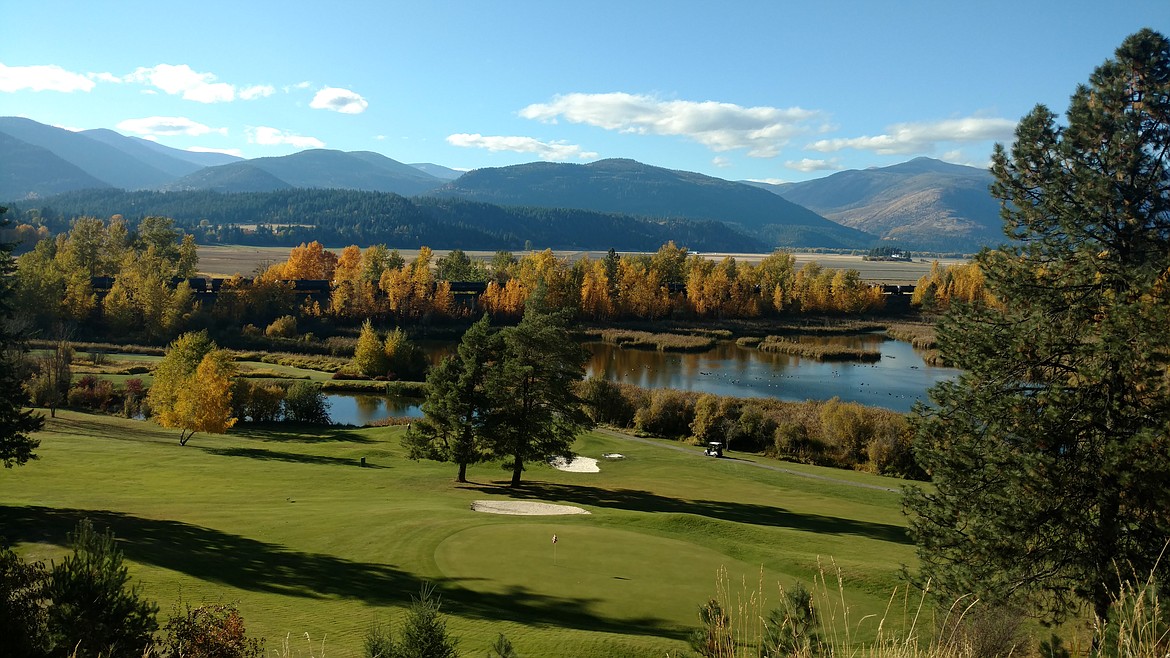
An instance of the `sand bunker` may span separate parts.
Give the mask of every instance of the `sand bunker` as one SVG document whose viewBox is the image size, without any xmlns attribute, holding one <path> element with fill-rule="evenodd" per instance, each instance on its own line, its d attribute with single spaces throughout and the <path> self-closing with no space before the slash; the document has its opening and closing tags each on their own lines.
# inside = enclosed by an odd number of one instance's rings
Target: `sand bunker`
<svg viewBox="0 0 1170 658">
<path fill-rule="evenodd" d="M 473 511 L 497 514 L 520 515 L 556 515 L 579 514 L 591 514 L 587 510 L 574 506 L 525 501 L 508 501 L 477 500 L 470 505 Z"/>
<path fill-rule="evenodd" d="M 550 460 L 549 464 L 559 470 L 572 472 L 589 473 L 601 472 L 596 459 L 586 457 L 576 456 L 572 461 L 568 462 L 563 457 L 557 457 Z"/>
</svg>

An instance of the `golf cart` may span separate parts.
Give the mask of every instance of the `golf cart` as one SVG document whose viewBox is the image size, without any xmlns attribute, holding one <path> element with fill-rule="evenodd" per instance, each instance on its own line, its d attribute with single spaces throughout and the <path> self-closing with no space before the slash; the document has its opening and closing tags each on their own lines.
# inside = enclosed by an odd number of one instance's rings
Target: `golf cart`
<svg viewBox="0 0 1170 658">
<path fill-rule="evenodd" d="M 713 442 L 708 442 L 708 446 L 705 451 L 705 455 L 713 457 L 723 457 L 723 444 L 720 442 Z"/>
</svg>

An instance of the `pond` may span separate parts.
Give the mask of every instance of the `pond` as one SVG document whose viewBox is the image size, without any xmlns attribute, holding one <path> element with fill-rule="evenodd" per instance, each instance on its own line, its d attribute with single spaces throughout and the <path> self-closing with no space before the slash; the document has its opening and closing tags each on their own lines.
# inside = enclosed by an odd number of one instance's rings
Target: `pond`
<svg viewBox="0 0 1170 658">
<path fill-rule="evenodd" d="M 419 406 L 419 400 L 410 398 L 390 397 L 363 394 L 332 393 L 324 395 L 329 406 L 329 415 L 333 422 L 339 424 L 362 425 L 387 418 L 398 417 L 420 418 L 424 416 Z"/>
<path fill-rule="evenodd" d="M 801 337 L 800 342 L 822 345 L 828 344 L 879 352 L 882 358 L 875 363 L 845 362 L 825 362 L 789 355 L 764 352 L 722 340 L 712 350 L 701 353 L 685 354 L 623 349 L 604 343 L 587 343 L 592 355 L 587 364 L 587 375 L 649 388 L 669 388 L 738 397 L 772 397 L 787 401 L 826 400 L 833 397 L 902 412 L 909 411 L 917 400 L 926 400 L 926 390 L 937 382 L 957 377 L 959 370 L 926 365 L 920 352 L 908 343 L 889 339 L 880 333 L 849 336 Z"/>
<path fill-rule="evenodd" d="M 789 401 L 840 399 L 906 413 L 917 400 L 926 400 L 926 390 L 937 382 L 957 377 L 959 370 L 926 365 L 920 352 L 907 343 L 890 339 L 881 334 L 864 334 L 855 336 L 801 337 L 802 342 L 837 345 L 881 352 L 882 358 L 875 363 L 825 362 L 742 347 L 731 341 L 721 341 L 708 352 L 687 354 L 626 349 L 600 342 L 584 343 L 591 355 L 586 364 L 587 375 L 649 388 L 669 388 L 738 397 L 771 397 Z M 417 400 L 364 395 L 332 394 L 327 396 L 332 406 L 330 412 L 334 422 L 359 425 L 392 416 L 422 417 Z"/>
</svg>

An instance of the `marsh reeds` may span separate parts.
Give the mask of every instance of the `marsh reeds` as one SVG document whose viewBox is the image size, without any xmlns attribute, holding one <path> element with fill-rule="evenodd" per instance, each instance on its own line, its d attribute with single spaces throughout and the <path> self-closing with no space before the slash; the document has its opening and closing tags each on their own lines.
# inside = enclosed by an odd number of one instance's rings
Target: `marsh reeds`
<svg viewBox="0 0 1170 658">
<path fill-rule="evenodd" d="M 686 335 L 667 333 L 653 333 L 644 331 L 617 329 L 608 329 L 600 332 L 600 337 L 603 342 L 614 344 L 624 348 L 650 350 L 668 352 L 704 352 L 715 346 L 717 338 L 710 336 Z"/>
<path fill-rule="evenodd" d="M 846 361 L 875 362 L 881 359 L 881 352 L 841 346 L 813 344 L 808 344 L 776 336 L 768 336 L 757 345 L 757 349 L 761 351 L 786 354 L 823 361 Z"/>
<path fill-rule="evenodd" d="M 910 343 L 913 347 L 926 350 L 937 348 L 936 333 L 934 325 L 917 323 L 896 323 L 886 326 L 885 333 L 892 338 L 898 340 Z"/>
</svg>

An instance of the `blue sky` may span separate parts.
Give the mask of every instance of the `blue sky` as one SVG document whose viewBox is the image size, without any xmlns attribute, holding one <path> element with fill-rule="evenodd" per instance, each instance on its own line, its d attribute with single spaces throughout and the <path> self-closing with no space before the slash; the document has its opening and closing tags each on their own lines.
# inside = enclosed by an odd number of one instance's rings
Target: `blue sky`
<svg viewBox="0 0 1170 658">
<path fill-rule="evenodd" d="M 0 116 L 20 116 L 71 129 L 108 128 L 183 149 L 220 150 L 251 158 L 286 154 L 309 148 L 376 151 L 401 162 L 432 162 L 460 170 L 544 160 L 584 163 L 614 156 L 731 179 L 794 181 L 825 176 L 837 170 L 889 165 L 923 155 L 983 167 L 995 141 L 1010 142 L 1015 122 L 1039 102 L 1063 114 L 1069 96 L 1127 35 L 1148 26 L 1170 35 L 1170 1 L 848 1 L 693 2 L 685 0 L 350 2 L 190 1 L 5 2 L 0 43 Z"/>
</svg>

